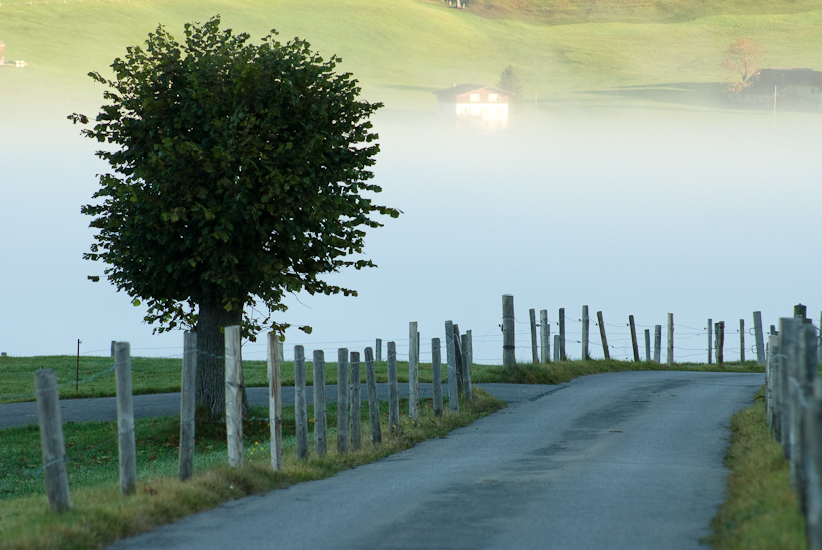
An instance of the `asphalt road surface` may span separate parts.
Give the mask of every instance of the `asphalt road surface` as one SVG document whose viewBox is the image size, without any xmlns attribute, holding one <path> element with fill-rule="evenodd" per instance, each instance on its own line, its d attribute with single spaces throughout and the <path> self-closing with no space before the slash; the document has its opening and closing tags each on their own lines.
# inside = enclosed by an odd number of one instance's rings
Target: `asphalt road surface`
<svg viewBox="0 0 822 550">
<path fill-rule="evenodd" d="M 508 408 L 439 439 L 432 440 L 378 462 L 341 473 L 334 477 L 239 500 L 113 545 L 112 549 L 355 549 L 649 549 L 699 549 L 700 539 L 709 533 L 709 523 L 724 497 L 726 471 L 722 464 L 727 445 L 729 419 L 733 413 L 749 405 L 765 375 L 680 372 L 625 372 L 582 377 L 546 393 L 534 390 L 533 398 L 513 402 Z"/>
</svg>

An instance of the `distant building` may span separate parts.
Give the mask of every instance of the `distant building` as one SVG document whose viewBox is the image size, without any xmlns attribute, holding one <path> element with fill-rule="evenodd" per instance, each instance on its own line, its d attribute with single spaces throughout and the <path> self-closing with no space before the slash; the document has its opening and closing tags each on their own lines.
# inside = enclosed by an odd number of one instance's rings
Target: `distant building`
<svg viewBox="0 0 822 550">
<path fill-rule="evenodd" d="M 822 71 L 815 71 L 809 68 L 769 68 L 759 70 L 751 79 L 751 84 L 741 92 L 736 94 L 731 94 L 732 99 L 744 105 L 763 108 L 773 108 L 775 93 L 777 109 L 788 110 L 822 112 Z"/>
<path fill-rule="evenodd" d="M 5 45 L 1 40 L 0 42 L 0 66 L 4 65 L 5 61 L 4 58 L 4 49 Z"/>
<path fill-rule="evenodd" d="M 513 93 L 496 87 L 471 84 L 456 84 L 452 87 L 435 92 L 437 96 L 437 111 L 440 116 L 452 118 L 473 128 L 493 130 L 507 128 L 509 116 L 509 100 Z"/>
</svg>

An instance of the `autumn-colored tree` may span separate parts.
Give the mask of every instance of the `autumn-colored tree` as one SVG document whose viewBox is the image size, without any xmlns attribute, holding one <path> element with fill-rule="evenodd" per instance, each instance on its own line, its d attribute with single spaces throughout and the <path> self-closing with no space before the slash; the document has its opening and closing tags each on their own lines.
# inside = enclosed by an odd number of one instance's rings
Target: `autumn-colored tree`
<svg viewBox="0 0 822 550">
<path fill-rule="evenodd" d="M 764 55 L 764 47 L 756 41 L 748 37 L 744 37 L 729 45 L 725 55 L 720 64 L 725 73 L 725 81 L 727 90 L 734 93 L 739 93 L 753 83 L 755 76 L 763 63 Z"/>
</svg>

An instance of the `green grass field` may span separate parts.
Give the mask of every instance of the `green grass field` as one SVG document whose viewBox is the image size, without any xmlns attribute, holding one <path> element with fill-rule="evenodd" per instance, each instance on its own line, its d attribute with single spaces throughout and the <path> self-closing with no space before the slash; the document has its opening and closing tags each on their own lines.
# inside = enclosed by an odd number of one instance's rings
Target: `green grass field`
<svg viewBox="0 0 822 550">
<path fill-rule="evenodd" d="M 822 67 L 822 8 L 817 1 L 799 0 L 790 3 L 760 0 L 724 0 L 716 3 L 673 1 L 650 3 L 647 8 L 628 15 L 623 2 L 609 3 L 610 8 L 599 8 L 598 15 L 570 14 L 561 25 L 545 17 L 545 7 L 557 0 L 509 2 L 495 0 L 493 4 L 507 9 L 482 10 L 486 2 L 476 1 L 475 11 L 449 9 L 444 2 L 340 0 L 234 0 L 228 3 L 211 0 L 36 0 L 29 2 L 2 2 L 0 9 L 0 40 L 6 43 L 6 60 L 25 59 L 30 65 L 23 69 L 0 69 L 0 98 L 44 99 L 98 104 L 103 90 L 84 75 L 91 70 L 105 70 L 114 57 L 123 55 L 127 46 L 139 44 L 161 22 L 180 37 L 184 22 L 202 21 L 219 12 L 225 25 L 259 38 L 271 28 L 278 28 L 284 41 L 296 35 L 305 38 L 326 57 L 336 53 L 344 59 L 341 68 L 360 78 L 366 99 L 387 102 L 389 107 L 434 109 L 432 92 L 456 82 L 495 83 L 502 68 L 512 63 L 522 75 L 527 99 L 538 89 L 541 101 L 562 105 L 565 101 L 589 102 L 597 98 L 583 92 L 629 87 L 682 87 L 683 83 L 714 83 L 720 80 L 719 61 L 729 43 L 741 36 L 751 36 L 765 45 L 768 65 Z M 586 2 L 566 4 L 582 8 Z"/>
<path fill-rule="evenodd" d="M 84 356 L 80 358 L 80 383 L 76 388 L 76 356 L 42 356 L 38 357 L 0 357 L 0 403 L 31 401 L 35 399 L 34 372 L 43 367 L 56 371 L 61 399 L 115 396 L 115 386 L 112 358 Z M 723 372 L 764 372 L 763 368 L 751 360 L 742 365 L 737 362 L 722 365 L 697 363 L 677 363 L 671 367 L 666 364 L 612 360 L 568 361 L 556 362 L 545 365 L 518 364 L 516 369 L 509 371 L 500 365 L 472 365 L 472 380 L 476 383 L 506 383 L 557 384 L 567 382 L 577 377 L 599 373 L 638 370 L 685 370 Z M 176 392 L 180 390 L 182 360 L 178 359 L 133 357 L 132 364 L 133 394 Z M 243 361 L 244 380 L 247 387 L 268 386 L 266 364 L 261 361 Z M 281 366 L 281 385 L 294 386 L 294 362 L 284 362 Z M 432 365 L 424 363 L 419 365 L 419 382 L 432 382 Z M 328 362 L 326 366 L 326 382 L 333 385 L 337 383 L 337 364 Z M 379 362 L 374 364 L 377 382 L 387 382 L 387 363 Z M 408 362 L 398 362 L 398 378 L 400 382 L 408 382 Z M 313 364 L 308 362 L 306 366 L 308 386 L 313 383 Z M 442 365 L 442 381 L 447 382 L 447 369 Z M 365 381 L 365 365 L 361 364 L 361 379 Z"/>
</svg>

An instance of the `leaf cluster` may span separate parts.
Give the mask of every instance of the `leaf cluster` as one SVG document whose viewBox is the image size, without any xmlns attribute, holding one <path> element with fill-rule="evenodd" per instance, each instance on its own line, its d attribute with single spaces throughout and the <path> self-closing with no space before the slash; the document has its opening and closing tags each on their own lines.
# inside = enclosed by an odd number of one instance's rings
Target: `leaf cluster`
<svg viewBox="0 0 822 550">
<path fill-rule="evenodd" d="M 159 322 L 159 332 L 196 323 L 196 304 L 209 303 L 233 312 L 261 302 L 268 310 L 267 324 L 273 311 L 284 311 L 283 293 L 298 292 L 356 295 L 356 291 L 328 284 L 319 276 L 350 266 L 357 269 L 375 266 L 370 260 L 345 258 L 362 252 L 365 229 L 381 226 L 371 214 L 400 215 L 398 210 L 373 204 L 368 195 L 382 190 L 368 181 L 379 147 L 368 118 L 380 105 L 357 100 L 360 89 L 350 73 L 336 73 L 339 57 L 324 61 L 305 41 L 296 38 L 282 45 L 273 31 L 255 46 L 248 35 L 220 29 L 219 15 L 204 24 L 185 24 L 185 38 L 180 43 L 161 25 L 142 46 L 129 47 L 124 58 L 113 61 L 114 79 L 90 72 L 92 79 L 107 86 L 104 104 L 93 126 L 82 134 L 107 145 L 96 154 L 109 163 L 112 172 L 99 176 L 101 188 L 93 195 L 97 202 L 83 206 L 81 212 L 94 218 L 90 225 L 99 231 L 86 259 L 105 262 L 107 280 L 139 302 L 148 302 L 147 322 Z M 261 329 L 260 322 L 245 314 L 246 333 Z M 75 122 L 88 123 L 86 115 L 71 115 Z"/>
</svg>

